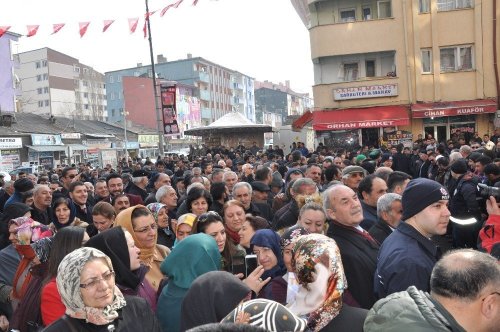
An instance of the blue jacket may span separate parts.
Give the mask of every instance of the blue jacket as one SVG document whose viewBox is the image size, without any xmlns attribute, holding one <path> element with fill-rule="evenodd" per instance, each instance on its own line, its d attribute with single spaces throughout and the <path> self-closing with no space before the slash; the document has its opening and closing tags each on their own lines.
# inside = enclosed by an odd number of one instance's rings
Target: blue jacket
<svg viewBox="0 0 500 332">
<path fill-rule="evenodd" d="M 434 266 L 441 254 L 439 248 L 429 239 L 420 234 L 416 229 L 404 222 L 402 222 L 394 232 L 386 238 L 381 247 L 379 253 L 377 266 L 374 277 L 374 288 L 375 296 L 379 299 L 383 298 L 393 293 L 406 290 L 410 286 L 415 286 L 420 290 L 429 292 L 429 283 L 432 270 Z"/>
</svg>

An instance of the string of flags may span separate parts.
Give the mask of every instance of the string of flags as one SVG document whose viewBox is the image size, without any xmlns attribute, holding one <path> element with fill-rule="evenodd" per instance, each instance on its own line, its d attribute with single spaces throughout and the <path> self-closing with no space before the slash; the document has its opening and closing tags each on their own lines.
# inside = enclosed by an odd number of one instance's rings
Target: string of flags
<svg viewBox="0 0 500 332">
<path fill-rule="evenodd" d="M 131 34 L 135 33 L 139 23 L 141 17 L 136 17 L 132 18 L 128 18 L 128 25 L 130 33 Z M 162 17 L 171 9 L 175 9 L 179 7 L 185 0 L 177 0 L 177 1 L 168 5 L 161 10 L 159 15 Z M 87 31 L 91 23 L 89 20 L 85 22 L 78 22 L 80 38 L 83 38 Z M 41 25 L 27 25 L 26 28 L 27 30 L 26 37 L 34 37 L 37 33 Z M 153 14 L 154 14 L 160 10 L 154 10 L 144 14 L 144 23 L 143 28 L 144 38 L 148 37 L 147 36 L 147 22 Z M 57 33 L 66 26 L 66 23 L 57 23 L 52 25 L 52 31 L 51 36 Z M 106 32 L 115 21 L 113 18 L 108 20 L 104 20 L 103 23 L 102 33 Z M 5 25 L 5 26 L 0 25 L 0 39 L 12 26 Z M 192 6 L 196 6 L 200 0 L 192 0 Z"/>
</svg>

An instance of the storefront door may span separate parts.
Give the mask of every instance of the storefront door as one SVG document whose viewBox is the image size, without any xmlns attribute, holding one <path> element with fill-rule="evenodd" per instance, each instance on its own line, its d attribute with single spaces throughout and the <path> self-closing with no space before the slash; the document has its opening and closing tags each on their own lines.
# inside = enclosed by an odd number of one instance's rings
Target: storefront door
<svg viewBox="0 0 500 332">
<path fill-rule="evenodd" d="M 447 126 L 445 125 L 439 125 L 435 124 L 437 125 L 428 125 L 424 127 L 425 134 L 426 138 L 429 134 L 430 135 L 434 138 L 435 138 L 438 143 L 445 142 L 446 142 L 447 138 Z"/>
<path fill-rule="evenodd" d="M 377 148 L 379 147 L 379 140 L 380 136 L 379 134 L 380 132 L 380 128 L 366 128 L 362 129 L 362 145 L 371 147 L 373 146 Z"/>
</svg>

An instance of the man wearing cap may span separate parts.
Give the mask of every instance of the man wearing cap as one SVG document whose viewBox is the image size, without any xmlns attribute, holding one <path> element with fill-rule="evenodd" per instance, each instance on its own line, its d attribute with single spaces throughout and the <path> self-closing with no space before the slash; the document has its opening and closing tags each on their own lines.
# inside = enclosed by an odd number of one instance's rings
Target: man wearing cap
<svg viewBox="0 0 500 332">
<path fill-rule="evenodd" d="M 476 248 L 478 235 L 482 222 L 480 208 L 477 199 L 477 183 L 468 171 L 467 163 L 465 159 L 459 159 L 450 166 L 451 176 L 455 180 L 456 186 L 452 194 L 449 207 L 451 215 L 456 218 L 463 220 L 473 218 L 477 221 L 473 224 L 467 225 L 453 224 L 453 244 L 455 248 Z"/>
<path fill-rule="evenodd" d="M 267 202 L 270 190 L 270 187 L 266 184 L 262 182 L 258 181 L 255 181 L 251 183 L 252 189 L 252 201 L 256 203 L 263 203 L 267 204 Z"/>
<path fill-rule="evenodd" d="M 360 183 L 362 179 L 366 176 L 366 172 L 365 169 L 360 166 L 346 166 L 342 171 L 342 182 L 347 186 L 353 190 L 353 191 L 358 192 L 359 183 Z"/>
<path fill-rule="evenodd" d="M 147 171 L 140 169 L 142 170 L 137 170 L 132 173 L 132 183 L 128 186 L 126 191 L 127 193 L 139 196 L 143 199 L 143 201 L 147 198 L 148 194 L 146 190 L 146 188 L 148 184 L 148 178 L 149 174 Z"/>
<path fill-rule="evenodd" d="M 392 168 L 393 164 L 393 156 L 389 153 L 384 153 L 382 156 L 380 163 L 380 167 L 381 166 Z"/>
<path fill-rule="evenodd" d="M 406 290 L 410 286 L 414 285 L 420 290 L 429 292 L 429 280 L 433 267 L 442 254 L 439 249 L 430 239 L 434 235 L 442 235 L 446 233 L 450 213 L 447 207 L 449 195 L 446 189 L 437 182 L 427 179 L 420 178 L 411 181 L 403 192 L 402 199 L 403 212 L 402 221 L 396 230 L 386 238 L 380 249 L 377 266 L 374 276 L 374 290 L 377 298 L 383 298 L 393 293 Z"/>
</svg>

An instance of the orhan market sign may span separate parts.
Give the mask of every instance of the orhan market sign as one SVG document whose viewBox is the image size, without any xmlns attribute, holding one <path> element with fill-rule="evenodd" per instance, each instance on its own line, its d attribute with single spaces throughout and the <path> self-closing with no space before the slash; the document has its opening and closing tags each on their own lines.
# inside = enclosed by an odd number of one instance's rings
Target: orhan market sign
<svg viewBox="0 0 500 332">
<path fill-rule="evenodd" d="M 333 90 L 334 100 L 348 100 L 355 99 L 372 98 L 383 97 L 398 96 L 398 84 L 385 84 L 383 85 L 361 86 L 357 87 L 339 88 Z"/>
</svg>

